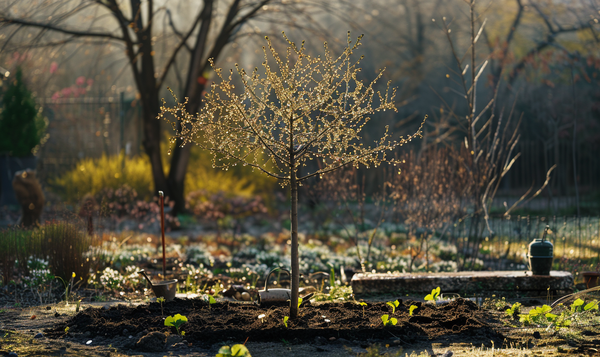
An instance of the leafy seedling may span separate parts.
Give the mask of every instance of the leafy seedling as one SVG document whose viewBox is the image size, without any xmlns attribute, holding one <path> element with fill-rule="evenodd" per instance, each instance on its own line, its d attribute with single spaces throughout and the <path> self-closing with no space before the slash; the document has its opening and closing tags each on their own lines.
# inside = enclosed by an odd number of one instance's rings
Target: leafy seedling
<svg viewBox="0 0 600 357">
<path fill-rule="evenodd" d="M 432 301 L 435 305 L 436 300 L 439 299 L 440 293 L 440 287 L 438 287 L 432 290 L 431 294 L 426 295 L 424 299 L 426 301 Z"/>
<path fill-rule="evenodd" d="M 298 300 L 298 308 L 300 308 L 301 303 L 302 305 L 303 299 L 299 297 Z"/>
<path fill-rule="evenodd" d="M 209 310 L 210 308 L 211 310 L 211 305 L 216 303 L 216 302 L 215 298 L 211 295 L 208 295 Z"/>
<path fill-rule="evenodd" d="M 397 300 L 392 302 L 387 302 L 386 304 L 392 307 L 393 311 L 392 309 L 392 314 L 396 313 L 395 312 L 396 307 L 400 306 L 399 305 L 399 301 Z"/>
<path fill-rule="evenodd" d="M 289 317 L 290 316 L 284 316 L 283 321 L 284 326 L 287 328 L 288 328 L 288 322 L 287 324 Z"/>
<path fill-rule="evenodd" d="M 184 316 L 179 314 L 177 314 L 173 316 L 169 316 L 165 319 L 164 324 L 166 326 L 175 327 L 177 331 L 178 334 L 181 334 L 179 330 L 179 329 L 183 324 L 188 322 L 188 318 Z"/>
<path fill-rule="evenodd" d="M 161 316 L 163 316 L 164 315 L 163 306 L 164 301 L 165 303 L 165 298 L 163 297 L 158 297 L 157 300 L 158 303 L 159 301 L 161 308 Z"/>
<path fill-rule="evenodd" d="M 216 355 L 216 357 L 251 357 L 251 355 L 248 349 L 244 345 L 240 344 L 236 344 L 231 347 L 229 346 L 223 346 L 221 347 Z"/>
<path fill-rule="evenodd" d="M 510 308 L 505 311 L 505 313 L 506 315 L 515 319 L 518 317 L 521 311 L 521 308 L 522 304 L 518 302 L 515 302 Z"/>
<path fill-rule="evenodd" d="M 397 319 L 392 317 L 393 318 L 389 318 L 389 315 L 385 314 L 381 316 L 382 321 L 384 326 L 387 326 L 388 324 L 395 325 L 397 324 Z"/>
<path fill-rule="evenodd" d="M 409 315 L 412 316 L 413 316 L 413 314 L 414 310 L 418 308 L 419 307 L 415 305 L 411 305 L 409 308 Z"/>
<path fill-rule="evenodd" d="M 358 303 L 362 306 L 363 313 L 363 317 L 364 319 L 365 309 L 366 305 L 367 307 L 367 303 L 363 302 Z"/>
</svg>

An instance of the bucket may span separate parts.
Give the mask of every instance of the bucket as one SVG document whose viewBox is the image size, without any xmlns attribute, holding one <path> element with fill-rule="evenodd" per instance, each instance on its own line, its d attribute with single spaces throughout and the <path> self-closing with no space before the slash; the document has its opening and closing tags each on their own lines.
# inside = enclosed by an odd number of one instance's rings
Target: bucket
<svg viewBox="0 0 600 357">
<path fill-rule="evenodd" d="M 165 301 L 172 301 L 175 297 L 176 292 L 177 288 L 177 284 L 178 280 L 176 279 L 163 281 L 155 282 L 154 283 L 149 279 L 144 270 L 142 270 L 137 273 L 144 276 L 144 277 L 149 283 L 154 293 L 157 298 L 161 297 L 165 299 Z"/>
</svg>

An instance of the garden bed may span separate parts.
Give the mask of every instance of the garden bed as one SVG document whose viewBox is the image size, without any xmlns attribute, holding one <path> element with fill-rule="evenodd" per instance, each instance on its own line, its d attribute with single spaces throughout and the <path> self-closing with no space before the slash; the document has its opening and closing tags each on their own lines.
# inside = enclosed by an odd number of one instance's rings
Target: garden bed
<svg viewBox="0 0 600 357">
<path fill-rule="evenodd" d="M 386 303 L 371 303 L 364 307 L 354 302 L 316 304 L 312 306 L 302 306 L 298 320 L 287 320 L 287 328 L 282 321 L 289 311 L 289 307 L 260 307 L 254 304 L 231 302 L 221 302 L 210 305 L 201 299 L 177 299 L 164 304 L 164 313 L 161 317 L 161 305 L 157 303 L 129 306 L 122 304 L 108 308 L 88 308 L 66 321 L 46 331 L 48 337 L 83 343 L 109 343 L 118 349 L 157 352 L 170 348 L 187 349 L 197 347 L 206 348 L 218 343 L 271 342 L 311 343 L 324 344 L 337 340 L 341 343 L 366 346 L 376 343 L 406 345 L 433 340 L 452 342 L 468 341 L 477 344 L 492 344 L 501 345 L 505 337 L 493 329 L 488 320 L 491 316 L 470 300 L 460 299 L 441 306 L 409 301 L 400 303 L 394 314 Z M 189 321 L 181 327 L 186 336 L 178 337 L 174 328 L 164 326 L 164 317 L 176 314 L 185 315 Z M 398 319 L 396 326 L 384 326 L 380 317 L 385 314 Z M 418 307 L 411 316 L 408 309 L 411 304 Z"/>
</svg>

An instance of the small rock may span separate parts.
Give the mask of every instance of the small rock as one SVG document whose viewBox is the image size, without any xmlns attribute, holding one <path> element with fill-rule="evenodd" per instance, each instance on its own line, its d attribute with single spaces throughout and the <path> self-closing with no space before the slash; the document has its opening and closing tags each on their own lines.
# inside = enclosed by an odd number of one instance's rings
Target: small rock
<svg viewBox="0 0 600 357">
<path fill-rule="evenodd" d="M 38 333 L 33 337 L 37 339 L 39 338 L 43 338 L 44 337 L 43 333 Z"/>
<path fill-rule="evenodd" d="M 104 310 L 108 310 L 110 307 L 107 305 L 105 305 L 101 308 Z"/>
<path fill-rule="evenodd" d="M 6 356 L 11 357 L 18 357 L 18 354 L 15 352 L 11 352 Z"/>
<path fill-rule="evenodd" d="M 129 333 L 128 329 L 124 329 L 122 332 L 123 337 L 124 336 L 128 336 L 129 334 Z"/>
<path fill-rule="evenodd" d="M 444 357 L 449 357 L 453 356 L 453 352 L 449 350 L 448 350 L 441 356 Z"/>
<path fill-rule="evenodd" d="M 135 345 L 136 349 L 140 351 L 149 352 L 163 352 L 167 339 L 166 334 L 156 331 L 143 336 L 139 339 Z"/>
<path fill-rule="evenodd" d="M 329 341 L 334 341 L 337 339 L 335 337 L 331 337 L 330 336 Z"/>
<path fill-rule="evenodd" d="M 343 338 L 337 338 L 334 342 L 336 343 L 334 344 L 345 345 L 349 345 L 352 343 L 348 340 Z"/>
<path fill-rule="evenodd" d="M 316 338 L 315 336 L 315 344 L 320 345 L 326 345 L 328 340 L 321 336 L 317 336 Z"/>
</svg>

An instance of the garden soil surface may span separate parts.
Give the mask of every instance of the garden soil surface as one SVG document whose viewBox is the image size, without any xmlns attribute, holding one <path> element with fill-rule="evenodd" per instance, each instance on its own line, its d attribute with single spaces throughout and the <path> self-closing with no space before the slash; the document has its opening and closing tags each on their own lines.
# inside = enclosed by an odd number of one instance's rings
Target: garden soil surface
<svg viewBox="0 0 600 357">
<path fill-rule="evenodd" d="M 254 304 L 234 302 L 220 302 L 210 305 L 199 299 L 177 299 L 164 303 L 162 315 L 160 303 L 154 303 L 132 306 L 122 304 L 105 308 L 90 307 L 45 331 L 46 337 L 66 340 L 84 345 L 88 343 L 110 345 L 120 351 L 127 353 L 174 351 L 183 353 L 211 349 L 217 346 L 248 342 L 275 343 L 281 346 L 311 344 L 313 352 L 326 352 L 332 344 L 360 351 L 373 344 L 407 346 L 434 341 L 438 343 L 467 342 L 477 345 L 502 345 L 504 337 L 495 331 L 488 322 L 491 317 L 470 300 L 460 299 L 441 306 L 407 301 L 401 302 L 393 314 L 390 306 L 383 302 L 371 303 L 364 307 L 354 302 L 309 304 L 301 306 L 298 320 L 287 320 L 287 328 L 283 322 L 290 309 L 282 306 L 260 307 Z M 183 337 L 177 335 L 175 328 L 164 326 L 164 317 L 176 314 L 186 316 L 188 321 L 179 328 L 186 332 Z M 383 326 L 381 317 L 385 313 L 397 319 L 396 325 Z M 408 309 L 412 305 L 417 306 L 411 317 Z"/>
<path fill-rule="evenodd" d="M 576 346 L 543 330 L 517 330 L 519 339 L 503 336 L 502 332 L 511 334 L 499 318 L 504 313 L 481 308 L 471 301 L 460 299 L 443 305 L 406 301 L 401 302 L 392 315 L 392 307 L 383 302 L 370 302 L 364 307 L 354 302 L 302 305 L 299 318 L 284 326 L 283 319 L 288 313 L 288 308 L 279 306 L 263 307 L 248 303 L 232 302 L 219 302 L 210 306 L 202 299 L 177 299 L 164 304 L 162 315 L 160 303 L 133 303 L 111 302 L 84 306 L 78 314 L 73 303 L 67 306 L 63 303 L 22 308 L 4 308 L 0 310 L 0 356 L 15 352 L 20 356 L 174 356 L 215 356 L 220 346 L 245 343 L 254 357 L 279 357 L 283 354 L 301 357 L 359 356 L 372 346 L 381 345 L 380 352 L 393 353 L 400 350 L 404 353 L 423 352 L 430 356 L 448 356 L 447 352 L 452 351 L 454 356 L 479 356 L 484 354 L 480 347 L 516 347 L 516 356 L 533 354 L 554 355 L 596 355 L 600 334 L 598 329 L 582 331 L 588 341 L 582 341 Z M 186 336 L 178 336 L 174 328 L 164 326 L 164 317 L 179 314 L 188 317 L 188 322 L 181 327 Z M 383 326 L 381 318 L 385 313 L 397 319 L 396 326 Z M 410 305 L 418 306 L 411 317 L 409 310 Z"/>
</svg>

